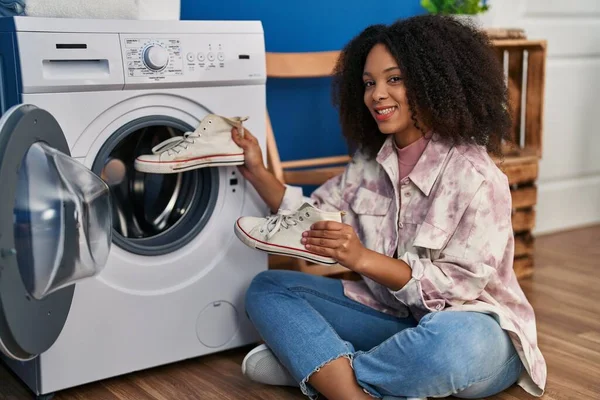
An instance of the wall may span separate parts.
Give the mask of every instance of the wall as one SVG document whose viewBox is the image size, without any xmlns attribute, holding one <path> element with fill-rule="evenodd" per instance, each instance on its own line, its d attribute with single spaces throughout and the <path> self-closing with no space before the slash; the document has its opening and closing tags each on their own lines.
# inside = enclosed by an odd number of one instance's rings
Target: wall
<svg viewBox="0 0 600 400">
<path fill-rule="evenodd" d="M 541 162 L 538 191 L 537 224 L 536 233 L 543 233 L 596 223 L 600 221 L 600 0 L 496 0 L 491 2 L 493 12 L 491 24 L 498 26 L 515 26 L 524 28 L 529 38 L 542 38 L 548 41 L 543 142 L 543 158 Z"/>
<path fill-rule="evenodd" d="M 230 20 L 261 20 L 265 31 L 266 50 L 274 52 L 292 52 L 338 50 L 354 36 L 370 24 L 392 22 L 399 18 L 413 15 L 423 12 L 419 0 L 382 0 L 375 2 L 348 0 L 314 0 L 279 2 L 269 1 L 222 0 L 209 3 L 193 0 L 181 0 L 181 19 Z M 278 143 L 282 160 L 342 154 L 346 154 L 347 150 L 339 129 L 337 114 L 330 100 L 330 79 L 305 79 L 298 81 L 270 79 L 267 85 L 267 104 Z"/>
</svg>

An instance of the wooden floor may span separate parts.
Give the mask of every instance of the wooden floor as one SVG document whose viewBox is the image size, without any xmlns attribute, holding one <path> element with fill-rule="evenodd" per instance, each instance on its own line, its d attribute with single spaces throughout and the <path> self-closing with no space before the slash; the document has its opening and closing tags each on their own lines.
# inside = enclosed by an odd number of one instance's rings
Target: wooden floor
<svg viewBox="0 0 600 400">
<path fill-rule="evenodd" d="M 534 277 L 522 283 L 524 290 L 536 310 L 538 326 L 540 347 L 548 363 L 548 382 L 544 400 L 584 399 L 600 399 L 600 226 L 588 228 L 538 238 L 536 245 L 536 264 Z M 129 400 L 242 399 L 246 400 L 291 399 L 305 399 L 296 388 L 267 387 L 247 381 L 241 374 L 240 365 L 247 348 L 236 350 L 161 367 L 67 390 L 56 395 L 55 400 Z M 0 367 L 0 399 L 30 399 L 31 395 L 11 373 Z M 498 400 L 533 399 L 518 387 L 514 387 L 491 399 Z"/>
</svg>

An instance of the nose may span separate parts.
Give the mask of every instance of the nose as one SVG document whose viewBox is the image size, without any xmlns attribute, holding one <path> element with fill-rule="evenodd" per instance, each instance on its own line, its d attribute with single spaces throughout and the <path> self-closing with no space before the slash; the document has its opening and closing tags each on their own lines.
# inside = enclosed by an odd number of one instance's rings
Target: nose
<svg viewBox="0 0 600 400">
<path fill-rule="evenodd" d="M 372 93 L 373 99 L 376 103 L 388 97 L 388 95 L 385 84 L 377 83 L 376 82 L 374 89 Z"/>
</svg>

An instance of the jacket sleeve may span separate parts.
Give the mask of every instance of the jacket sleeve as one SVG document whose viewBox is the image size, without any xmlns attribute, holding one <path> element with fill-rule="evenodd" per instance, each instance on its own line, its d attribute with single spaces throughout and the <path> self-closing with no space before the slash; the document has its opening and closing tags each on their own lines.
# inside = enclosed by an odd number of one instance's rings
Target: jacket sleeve
<svg viewBox="0 0 600 400">
<path fill-rule="evenodd" d="M 512 265 L 514 245 L 511 216 L 511 200 L 508 185 L 493 185 L 484 180 L 470 203 L 454 232 L 438 234 L 451 236 L 442 250 L 429 250 L 435 257 L 421 257 L 411 252 L 404 253 L 400 258 L 412 268 L 411 280 L 398 291 L 389 290 L 393 295 L 410 309 L 413 314 L 419 318 L 432 311 L 439 311 L 451 306 L 462 305 L 479 298 L 491 279 L 503 265 Z M 427 227 L 425 222 L 421 228 Z"/>
</svg>

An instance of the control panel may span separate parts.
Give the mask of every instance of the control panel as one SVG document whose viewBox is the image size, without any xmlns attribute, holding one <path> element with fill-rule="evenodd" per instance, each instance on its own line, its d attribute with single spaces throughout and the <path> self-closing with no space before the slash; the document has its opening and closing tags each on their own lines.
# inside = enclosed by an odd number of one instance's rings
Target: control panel
<svg viewBox="0 0 600 400">
<path fill-rule="evenodd" d="M 250 34 L 186 34 L 153 36 L 136 34 L 121 35 L 121 37 L 126 85 L 139 85 L 162 82 L 171 84 L 184 83 L 188 85 L 200 85 L 211 82 L 226 82 L 233 83 L 241 81 L 245 82 L 259 80 L 263 82 L 266 80 L 266 68 L 264 56 L 264 43 L 262 35 Z"/>
<path fill-rule="evenodd" d="M 165 29 L 156 33 L 84 33 L 32 32 L 26 31 L 15 34 L 17 39 L 22 91 L 28 93 L 84 91 L 187 87 L 249 85 L 266 83 L 266 64 L 263 31 L 248 33 L 244 32 L 196 33 L 190 32 L 170 33 Z"/>
<path fill-rule="evenodd" d="M 176 39 L 132 39 L 124 39 L 125 55 L 124 56 L 126 75 L 133 77 L 149 77 L 183 75 L 183 67 L 180 40 Z"/>
</svg>

